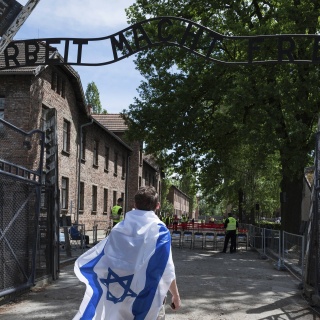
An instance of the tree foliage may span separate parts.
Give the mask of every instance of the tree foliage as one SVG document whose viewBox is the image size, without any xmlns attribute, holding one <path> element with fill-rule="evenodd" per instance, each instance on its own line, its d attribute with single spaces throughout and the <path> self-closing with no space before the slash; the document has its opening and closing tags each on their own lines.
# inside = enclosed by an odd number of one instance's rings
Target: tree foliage
<svg viewBox="0 0 320 320">
<path fill-rule="evenodd" d="M 281 205 L 283 226 L 287 231 L 297 233 L 299 230 L 304 167 L 310 163 L 310 153 L 314 146 L 314 138 L 319 112 L 318 86 L 320 73 L 317 65 L 296 65 L 292 64 L 241 66 L 232 66 L 210 63 L 177 48 L 166 46 L 139 53 L 136 61 L 137 67 L 146 80 L 139 86 L 139 96 L 125 114 L 129 125 L 132 138 L 146 141 L 148 154 L 170 149 L 163 161 L 184 173 L 186 167 L 199 174 L 201 183 L 207 195 L 214 194 L 217 201 L 223 199 L 236 201 L 239 189 L 243 189 L 250 198 L 249 206 L 256 202 L 258 196 L 270 209 L 279 205 L 279 189 L 287 194 L 287 202 Z M 229 1 L 181 0 L 173 2 L 137 0 L 127 11 L 131 24 L 153 16 L 179 16 L 195 21 L 222 34 L 235 35 L 288 34 L 316 34 L 319 26 L 320 4 L 317 0 L 263 1 Z M 240 43 L 235 43 L 231 51 L 221 46 L 219 53 L 229 61 L 242 54 L 248 49 Z M 301 40 L 295 49 L 303 56 L 312 56 L 312 47 Z"/>
<path fill-rule="evenodd" d="M 87 87 L 85 94 L 86 102 L 86 104 L 91 106 L 92 108 L 92 112 L 95 114 L 101 114 L 102 112 L 102 106 L 101 104 L 99 91 L 95 83 L 94 82 L 90 82 Z"/>
</svg>

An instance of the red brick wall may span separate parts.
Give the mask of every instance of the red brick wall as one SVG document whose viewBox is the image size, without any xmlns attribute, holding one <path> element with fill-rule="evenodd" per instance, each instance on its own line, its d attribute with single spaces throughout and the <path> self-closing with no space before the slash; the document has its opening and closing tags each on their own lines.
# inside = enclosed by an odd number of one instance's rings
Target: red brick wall
<svg viewBox="0 0 320 320">
<path fill-rule="evenodd" d="M 189 211 L 190 199 L 182 192 L 177 188 L 173 186 L 169 188 L 169 192 L 167 198 L 169 202 L 173 204 L 174 208 L 174 214 L 179 216 L 180 218 L 183 214 L 187 214 L 189 217 Z"/>
<path fill-rule="evenodd" d="M 70 75 L 66 75 L 61 71 L 57 71 L 65 79 L 65 98 L 51 89 L 52 70 L 58 70 L 53 67 L 48 67 L 37 76 L 12 75 L 0 76 L 0 95 L 5 96 L 5 120 L 26 131 L 41 128 L 42 107 L 57 109 L 58 157 L 59 187 L 61 191 L 61 182 L 62 176 L 69 179 L 68 209 L 63 212 L 71 216 L 72 221 L 76 220 L 78 203 L 80 129 L 80 125 L 90 121 L 84 110 L 80 108 L 78 103 L 79 97 L 76 97 L 74 86 L 70 81 Z M 125 180 L 122 176 L 122 153 L 127 158 L 128 149 L 111 135 L 97 125 L 91 125 L 84 128 L 87 133 L 86 156 L 86 161 L 81 163 L 81 179 L 85 184 L 85 206 L 83 211 L 79 216 L 79 223 L 86 223 L 86 230 L 91 230 L 94 220 L 107 220 L 107 216 L 103 214 L 104 200 L 104 188 L 108 189 L 108 209 L 113 205 L 113 192 L 117 191 L 117 198 L 126 193 Z M 65 119 L 70 123 L 70 149 L 68 153 L 63 152 L 63 124 Z M 92 144 L 94 139 L 99 140 L 99 167 L 92 166 Z M 109 173 L 104 171 L 104 146 L 106 142 L 110 147 Z M 92 184 L 97 186 L 97 210 L 93 215 L 92 208 Z M 118 176 L 114 175 L 114 150 L 118 151 Z M 34 159 L 39 158 L 35 154 Z"/>
</svg>

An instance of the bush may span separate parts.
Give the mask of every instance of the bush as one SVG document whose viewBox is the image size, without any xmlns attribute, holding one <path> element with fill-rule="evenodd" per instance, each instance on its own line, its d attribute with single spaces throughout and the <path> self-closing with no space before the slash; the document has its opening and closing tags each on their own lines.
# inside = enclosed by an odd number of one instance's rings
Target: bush
<svg viewBox="0 0 320 320">
<path fill-rule="evenodd" d="M 260 226 L 262 228 L 277 230 L 281 230 L 281 224 L 279 223 L 271 222 L 263 220 L 264 221 L 260 221 L 260 223 L 256 223 L 256 226 Z"/>
</svg>

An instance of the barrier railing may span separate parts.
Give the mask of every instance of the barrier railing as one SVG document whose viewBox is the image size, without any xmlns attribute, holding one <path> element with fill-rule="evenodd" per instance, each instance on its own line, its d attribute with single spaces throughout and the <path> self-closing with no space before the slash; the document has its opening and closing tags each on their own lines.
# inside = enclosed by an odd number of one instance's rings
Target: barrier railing
<svg viewBox="0 0 320 320">
<path fill-rule="evenodd" d="M 280 270 L 285 268 L 290 269 L 301 281 L 303 278 L 304 268 L 305 241 L 304 236 L 289 233 L 284 231 L 276 230 L 249 225 L 241 225 L 247 228 L 249 236 L 249 246 L 256 250 L 264 257 L 269 258 L 277 262 L 275 266 Z"/>
<path fill-rule="evenodd" d="M 292 269 L 301 276 L 301 279 L 303 279 L 304 273 L 304 261 L 305 245 L 305 241 L 304 236 L 288 233 L 284 231 L 283 234 L 283 253 L 282 253 L 284 264 Z"/>
<path fill-rule="evenodd" d="M 281 257 L 281 234 L 279 230 L 265 229 L 264 228 L 265 240 L 265 251 L 266 255 L 273 257 L 275 258 L 273 259 L 280 259 Z"/>
<path fill-rule="evenodd" d="M 168 227 L 170 228 L 168 229 L 179 230 L 184 231 L 184 230 L 200 232 L 202 231 L 205 232 L 207 231 L 224 230 L 224 226 L 223 224 L 213 223 L 203 223 L 193 222 L 195 223 L 187 222 L 180 222 L 182 223 L 175 224 L 171 223 Z"/>
<path fill-rule="evenodd" d="M 93 234 L 92 236 L 94 245 L 96 243 L 97 243 L 105 238 L 108 233 L 108 231 L 111 227 L 111 225 L 110 220 L 95 220 L 93 226 Z"/>
</svg>

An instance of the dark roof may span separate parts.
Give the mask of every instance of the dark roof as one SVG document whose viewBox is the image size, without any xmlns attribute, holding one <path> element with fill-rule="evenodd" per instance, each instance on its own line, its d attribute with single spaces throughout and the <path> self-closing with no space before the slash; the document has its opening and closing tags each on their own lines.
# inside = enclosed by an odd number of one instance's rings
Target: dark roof
<svg viewBox="0 0 320 320">
<path fill-rule="evenodd" d="M 107 128 L 101 123 L 92 117 L 93 118 L 93 122 L 100 127 L 109 134 L 116 140 L 125 147 L 132 152 L 133 151 L 131 147 L 126 144 L 126 143 L 110 130 Z"/>
<path fill-rule="evenodd" d="M 92 117 L 99 122 L 109 130 L 113 132 L 124 132 L 128 130 L 128 126 L 126 125 L 124 120 L 121 116 L 121 114 L 92 114 Z"/>
<path fill-rule="evenodd" d="M 172 186 L 171 184 L 170 189 L 174 189 L 178 191 L 179 193 L 184 195 L 189 199 L 191 199 L 191 197 L 187 195 L 187 194 L 182 191 L 177 187 L 173 185 Z"/>
<path fill-rule="evenodd" d="M 66 74 L 72 84 L 75 91 L 77 104 L 84 109 L 88 116 L 92 117 L 89 106 L 86 106 L 84 93 L 82 85 L 79 74 L 69 65 L 60 65 L 56 68 L 61 68 Z M 36 76 L 43 70 L 48 66 L 34 66 L 22 67 L 6 69 L 0 69 L 0 75 L 6 75 L 21 74 L 32 75 Z M 104 125 L 100 122 L 93 118 L 93 122 L 102 128 L 116 140 L 124 146 L 131 151 L 133 150 L 122 140 L 111 131 L 108 127 Z M 23 42 L 15 42 L 15 45 L 19 48 L 19 54 L 17 59 L 21 64 L 25 64 L 25 46 Z M 45 62 L 45 44 L 39 41 L 39 51 L 37 55 L 38 57 L 38 62 Z M 52 48 L 52 57 L 56 57 L 58 59 L 63 60 L 56 48 Z M 3 68 L 5 65 L 4 54 L 0 54 L 0 68 Z M 119 122 L 125 122 L 117 115 L 113 115 L 118 117 Z M 13 49 L 9 49 L 9 54 L 12 54 Z"/>
<path fill-rule="evenodd" d="M 86 114 L 90 116 L 90 109 L 86 106 L 84 93 L 82 85 L 79 74 L 69 65 L 60 65 L 56 67 L 64 71 L 69 78 L 74 88 L 76 96 L 76 100 L 77 104 L 85 110 Z M 47 65 L 42 65 L 38 66 L 19 67 L 6 69 L 0 69 L 0 75 L 12 75 L 16 74 L 25 75 L 32 75 L 36 76 L 42 71 L 47 68 Z M 23 41 L 18 41 L 14 43 L 19 48 L 19 53 L 17 59 L 21 64 L 25 64 L 25 45 Z M 45 49 L 46 51 L 45 43 L 39 41 L 39 51 L 37 54 L 37 62 L 45 62 Z M 63 59 L 59 53 L 56 48 L 51 47 L 52 52 L 51 57 L 55 56 L 62 61 Z M 0 56 L 0 68 L 6 67 L 5 66 L 4 52 Z M 8 49 L 9 54 L 13 54 L 13 48 Z"/>
<path fill-rule="evenodd" d="M 155 163 L 151 163 L 150 160 L 151 159 L 145 158 L 144 157 L 143 162 L 150 166 L 153 170 L 158 171 L 159 171 L 159 166 Z"/>
<path fill-rule="evenodd" d="M 30 66 L 26 67 L 18 67 L 6 69 L 2 69 L 0 70 L 0 74 L 37 74 L 39 70 L 43 68 L 45 66 Z M 14 42 L 15 46 L 18 48 L 19 52 L 18 57 L 17 55 L 16 59 L 20 64 L 24 65 L 25 63 L 25 45 L 23 41 L 17 41 L 19 42 Z M 46 61 L 45 60 L 45 44 L 41 42 L 38 42 L 39 46 L 39 51 L 37 54 L 37 61 L 42 62 Z M 0 56 L 0 68 L 4 68 L 5 66 L 5 56 L 4 51 Z M 8 52 L 9 56 L 11 56 L 15 53 L 13 48 L 9 47 Z M 10 66 L 14 66 L 15 65 L 11 59 L 10 60 Z M 54 54 L 57 52 L 55 48 L 51 49 L 54 50 L 52 54 Z"/>
</svg>

